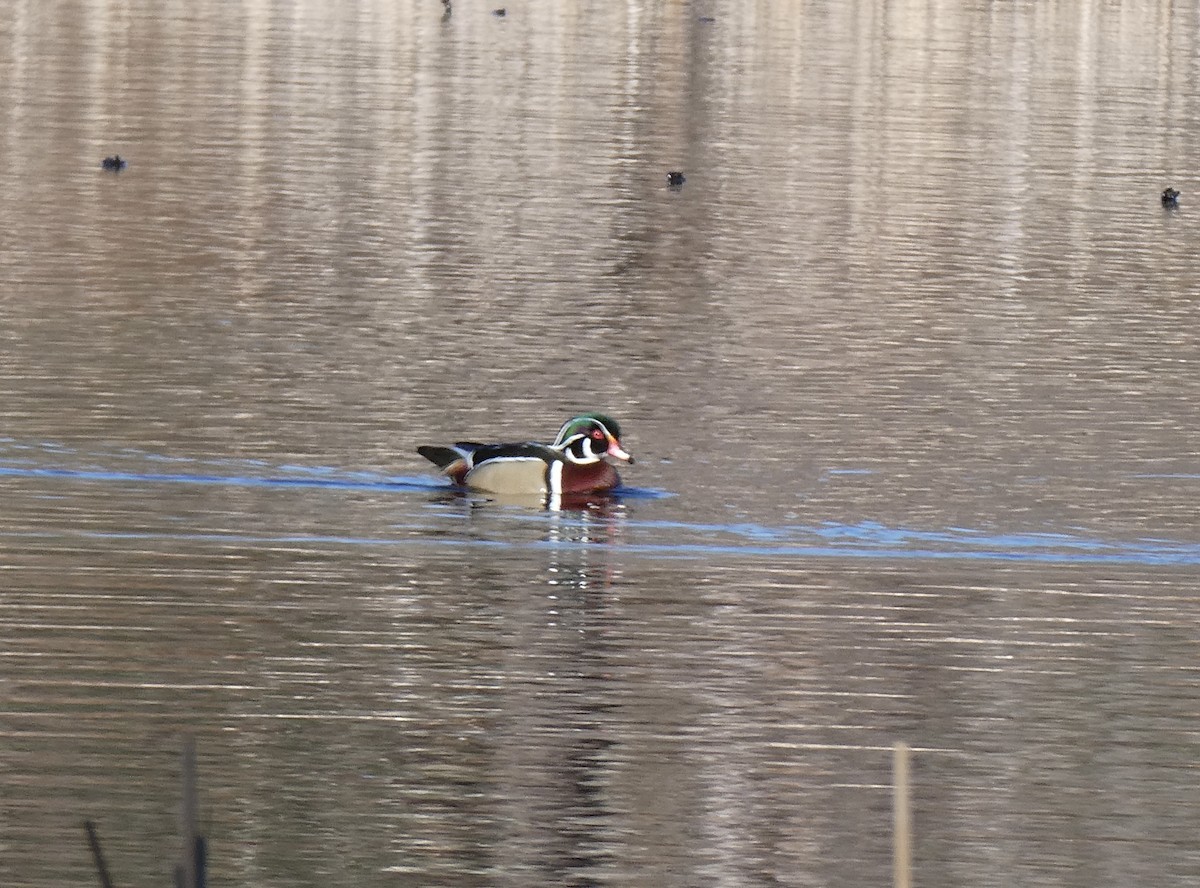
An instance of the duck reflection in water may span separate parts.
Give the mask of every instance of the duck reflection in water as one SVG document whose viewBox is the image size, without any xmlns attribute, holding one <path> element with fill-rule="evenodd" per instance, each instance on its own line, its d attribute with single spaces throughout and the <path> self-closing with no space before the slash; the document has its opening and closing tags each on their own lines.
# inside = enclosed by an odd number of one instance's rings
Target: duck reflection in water
<svg viewBox="0 0 1200 888">
<path fill-rule="evenodd" d="M 456 506 L 462 509 L 464 516 L 505 514 L 517 516 L 520 510 L 566 514 L 593 519 L 617 519 L 625 514 L 626 508 L 620 491 L 595 492 L 562 495 L 544 494 L 503 494 L 489 493 L 456 487 L 438 489 L 431 498 L 431 502 L 444 506 Z M 655 491 L 626 488 L 640 497 L 660 495 Z"/>
<path fill-rule="evenodd" d="M 620 740 L 612 713 L 622 706 L 619 687 L 612 678 L 622 668 L 612 642 L 623 612 L 619 592 L 625 558 L 619 547 L 628 507 L 615 497 L 593 498 L 588 506 L 532 515 L 524 510 L 502 509 L 509 533 L 513 519 L 538 528 L 539 541 L 527 551 L 505 561 L 509 568 L 492 574 L 505 577 L 503 624 L 509 641 L 496 669 L 496 716 L 488 733 L 502 767 L 490 772 L 500 804 L 508 808 L 520 826 L 512 841 L 504 842 L 502 872 L 539 872 L 547 884 L 582 887 L 607 884 L 595 876 L 616 865 L 616 844 L 606 840 L 606 825 L 621 822 L 610 787 L 620 781 Z"/>
</svg>

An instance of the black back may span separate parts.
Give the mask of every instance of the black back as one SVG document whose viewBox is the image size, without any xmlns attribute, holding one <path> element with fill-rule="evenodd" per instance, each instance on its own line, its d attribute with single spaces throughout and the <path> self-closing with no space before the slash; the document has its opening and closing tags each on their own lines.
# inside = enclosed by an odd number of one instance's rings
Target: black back
<svg viewBox="0 0 1200 888">
<path fill-rule="evenodd" d="M 477 445 L 459 444 L 458 446 L 471 447 L 473 451 L 473 461 L 476 466 L 487 460 L 506 457 L 511 458 L 535 458 L 550 462 L 564 460 L 559 452 L 543 444 L 524 442 L 522 443 L 504 443 Z"/>
</svg>

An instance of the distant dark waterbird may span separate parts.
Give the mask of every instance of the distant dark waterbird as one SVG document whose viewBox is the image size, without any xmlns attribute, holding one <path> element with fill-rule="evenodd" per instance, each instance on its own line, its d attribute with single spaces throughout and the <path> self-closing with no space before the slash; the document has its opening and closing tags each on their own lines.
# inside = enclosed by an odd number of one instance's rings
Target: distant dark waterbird
<svg viewBox="0 0 1200 888">
<path fill-rule="evenodd" d="M 127 161 L 121 158 L 119 154 L 104 158 L 101 164 L 102 168 L 107 171 L 118 172 L 127 167 Z"/>
<path fill-rule="evenodd" d="M 686 179 L 682 171 L 669 171 L 667 174 L 667 179 L 669 187 L 680 187 L 685 183 Z"/>
<path fill-rule="evenodd" d="M 1162 206 L 1170 208 L 1178 206 L 1178 199 L 1181 192 L 1171 187 L 1167 187 L 1161 194 L 1161 200 Z"/>
<path fill-rule="evenodd" d="M 497 8 L 492 11 L 493 16 L 501 17 L 506 16 L 507 13 L 506 8 Z"/>
</svg>

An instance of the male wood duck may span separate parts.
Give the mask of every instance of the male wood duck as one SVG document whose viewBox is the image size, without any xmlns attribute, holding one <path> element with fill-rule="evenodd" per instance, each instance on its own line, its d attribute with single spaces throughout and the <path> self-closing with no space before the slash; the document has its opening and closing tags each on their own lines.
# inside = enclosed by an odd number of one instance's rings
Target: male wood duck
<svg viewBox="0 0 1200 888">
<path fill-rule="evenodd" d="M 551 445 L 533 442 L 484 444 L 472 442 L 459 442 L 451 446 L 420 446 L 417 452 L 438 466 L 455 484 L 490 493 L 518 495 L 548 495 L 555 496 L 609 491 L 620 483 L 618 473 L 604 458 L 609 457 L 631 464 L 635 461 L 621 446 L 619 424 L 606 415 L 593 412 L 574 417 L 565 422 Z"/>
</svg>

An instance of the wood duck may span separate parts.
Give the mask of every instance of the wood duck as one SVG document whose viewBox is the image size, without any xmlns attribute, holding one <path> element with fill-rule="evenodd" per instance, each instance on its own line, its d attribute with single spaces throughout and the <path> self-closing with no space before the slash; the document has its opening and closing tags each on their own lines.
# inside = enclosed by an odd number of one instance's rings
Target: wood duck
<svg viewBox="0 0 1200 888">
<path fill-rule="evenodd" d="M 607 491 L 621 483 L 617 472 L 604 458 L 609 457 L 631 464 L 635 461 L 621 446 L 619 424 L 606 415 L 594 412 L 579 415 L 565 422 L 551 445 L 533 442 L 484 444 L 473 442 L 459 442 L 451 446 L 420 446 L 417 452 L 438 466 L 455 484 L 490 493 L 518 495 L 547 495 L 556 496 Z"/>
</svg>

